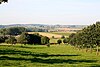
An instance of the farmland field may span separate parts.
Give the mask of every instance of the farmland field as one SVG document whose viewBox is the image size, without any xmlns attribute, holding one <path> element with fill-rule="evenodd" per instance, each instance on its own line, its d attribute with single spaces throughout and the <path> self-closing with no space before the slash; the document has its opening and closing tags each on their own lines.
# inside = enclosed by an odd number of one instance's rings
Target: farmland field
<svg viewBox="0 0 100 67">
<path fill-rule="evenodd" d="M 86 67 L 84 66 L 89 67 L 100 67 L 100 56 L 96 56 L 94 51 L 92 54 L 89 52 L 85 53 L 87 52 L 81 50 L 79 51 L 75 48 L 71 47 L 73 46 L 67 45 L 62 44 L 60 45 L 53 45 L 50 47 L 48 47 L 44 45 L 26 45 L 21 47 L 20 45 L 12 45 L 14 46 L 7 45 L 5 46 L 1 45 L 0 48 L 0 67 L 7 67 L 5 66 L 10 67 Z"/>
<path fill-rule="evenodd" d="M 62 35 L 67 37 L 72 33 L 76 33 L 74 32 L 50 32 L 53 34 Z"/>
<path fill-rule="evenodd" d="M 43 36 L 48 36 L 46 37 L 52 38 L 53 35 L 55 38 L 61 38 L 62 35 L 55 34 L 46 32 L 27 32 L 30 34 L 38 33 Z"/>
<path fill-rule="evenodd" d="M 72 33 L 76 33 L 74 32 L 27 32 L 30 34 L 39 33 L 41 35 L 46 36 L 50 38 L 52 38 L 53 35 L 55 38 L 61 38 L 63 34 L 66 38 L 67 37 Z"/>
</svg>

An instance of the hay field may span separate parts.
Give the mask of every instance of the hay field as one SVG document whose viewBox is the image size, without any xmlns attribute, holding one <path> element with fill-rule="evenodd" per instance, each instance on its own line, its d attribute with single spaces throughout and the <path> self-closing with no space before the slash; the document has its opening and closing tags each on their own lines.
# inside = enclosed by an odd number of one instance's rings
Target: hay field
<svg viewBox="0 0 100 67">
<path fill-rule="evenodd" d="M 56 34 L 45 32 L 28 32 L 28 34 L 31 34 L 38 33 L 43 36 L 48 36 L 46 37 L 52 38 L 53 35 L 55 38 L 61 38 L 62 35 Z"/>
</svg>

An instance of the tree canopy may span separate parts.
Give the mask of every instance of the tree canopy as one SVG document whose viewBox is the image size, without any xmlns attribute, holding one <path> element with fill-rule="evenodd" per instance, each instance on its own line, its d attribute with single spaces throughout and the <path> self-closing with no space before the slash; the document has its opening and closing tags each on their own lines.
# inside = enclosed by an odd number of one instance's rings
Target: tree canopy
<svg viewBox="0 0 100 67">
<path fill-rule="evenodd" d="M 0 4 L 3 2 L 8 2 L 8 0 L 0 0 Z"/>
<path fill-rule="evenodd" d="M 26 28 L 22 27 L 9 27 L 11 28 L 6 28 L 0 29 L 0 33 L 3 35 L 18 35 L 22 33 L 22 32 L 26 32 L 27 31 Z"/>
<path fill-rule="evenodd" d="M 100 45 L 100 22 L 96 22 L 96 24 L 91 25 L 84 28 L 80 31 L 75 34 L 71 34 L 69 37 L 70 40 L 69 41 L 70 44 L 81 48 L 83 47 L 88 48 L 88 47 L 93 48 L 95 46 L 99 47 Z M 98 48 L 97 51 L 98 53 Z"/>
</svg>

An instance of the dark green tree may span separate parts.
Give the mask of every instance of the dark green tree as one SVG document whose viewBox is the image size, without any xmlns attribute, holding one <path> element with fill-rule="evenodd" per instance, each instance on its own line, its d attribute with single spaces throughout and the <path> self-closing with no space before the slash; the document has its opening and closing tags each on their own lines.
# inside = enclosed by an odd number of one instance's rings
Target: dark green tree
<svg viewBox="0 0 100 67">
<path fill-rule="evenodd" d="M 60 37 L 63 39 L 66 37 L 64 35 Z"/>
<path fill-rule="evenodd" d="M 19 35 L 23 32 L 26 32 L 26 28 L 22 27 L 9 27 L 11 28 L 7 28 L 6 31 L 7 33 L 5 34 L 12 35 Z"/>
<path fill-rule="evenodd" d="M 4 38 L 7 32 L 6 28 L 2 28 L 4 29 L 0 29 L 0 34 L 3 35 Z"/>
<path fill-rule="evenodd" d="M 63 41 L 64 44 L 69 42 L 69 38 L 64 38 Z"/>
<path fill-rule="evenodd" d="M 58 39 L 60 40 L 57 40 L 57 43 L 60 44 L 62 43 L 62 40 Z"/>
<path fill-rule="evenodd" d="M 95 45 L 97 48 L 96 54 L 98 55 L 99 51 L 98 48 L 99 50 L 100 42 L 100 22 L 96 22 L 96 24 L 91 25 L 84 28 L 80 31 L 79 31 L 74 35 L 71 34 L 69 37 L 71 46 L 73 44 L 74 44 L 80 47 L 83 47 L 88 49 L 89 47 L 92 53 L 92 49 Z"/>
</svg>

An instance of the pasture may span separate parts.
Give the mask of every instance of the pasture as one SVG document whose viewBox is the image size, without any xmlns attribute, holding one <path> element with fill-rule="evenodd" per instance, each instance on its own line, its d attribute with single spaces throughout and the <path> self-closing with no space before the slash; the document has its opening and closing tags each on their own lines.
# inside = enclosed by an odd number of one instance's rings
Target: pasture
<svg viewBox="0 0 100 67">
<path fill-rule="evenodd" d="M 67 37 L 72 33 L 76 33 L 74 32 L 50 32 L 53 34 L 62 35 Z"/>
<path fill-rule="evenodd" d="M 97 67 L 95 66 L 100 67 L 100 56 L 96 56 L 94 51 L 92 54 L 90 52 L 86 52 L 81 50 L 79 51 L 75 48 L 69 45 L 63 45 L 65 44 L 57 45 L 53 45 L 49 47 L 48 47 L 44 45 L 27 45 L 23 46 L 25 45 L 21 46 L 20 44 L 18 45 L 4 45 L 6 46 L 2 45 L 0 47 L 0 67 Z"/>
</svg>

